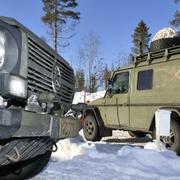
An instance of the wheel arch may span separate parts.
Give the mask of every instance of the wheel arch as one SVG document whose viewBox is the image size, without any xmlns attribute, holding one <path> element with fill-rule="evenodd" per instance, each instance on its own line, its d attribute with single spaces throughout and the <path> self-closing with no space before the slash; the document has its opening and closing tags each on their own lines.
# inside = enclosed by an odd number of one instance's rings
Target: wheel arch
<svg viewBox="0 0 180 180">
<path fill-rule="evenodd" d="M 99 110 L 98 107 L 94 106 L 88 106 L 84 111 L 83 119 L 84 118 L 85 118 L 87 114 L 92 113 L 95 118 L 95 119 L 97 122 L 99 130 L 100 136 L 101 137 L 112 136 L 112 129 L 105 127 L 104 122 L 102 118 Z M 83 122 L 82 123 L 83 125 Z"/>
<path fill-rule="evenodd" d="M 84 116 L 85 116 L 90 113 L 92 113 L 96 120 L 99 127 L 104 127 L 104 123 L 100 114 L 98 107 L 90 106 L 89 107 L 88 106 L 84 112 Z"/>
</svg>

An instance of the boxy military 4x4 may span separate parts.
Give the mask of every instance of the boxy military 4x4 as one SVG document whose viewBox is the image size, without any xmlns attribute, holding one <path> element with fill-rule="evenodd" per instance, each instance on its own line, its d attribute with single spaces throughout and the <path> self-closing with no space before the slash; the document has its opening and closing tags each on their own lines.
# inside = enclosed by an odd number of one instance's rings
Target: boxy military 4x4
<svg viewBox="0 0 180 180">
<path fill-rule="evenodd" d="M 19 179 L 26 179 L 35 175 L 42 170 L 49 160 L 52 152 L 56 150 L 56 142 L 60 139 L 77 135 L 80 128 L 80 121 L 76 118 L 65 116 L 71 105 L 74 94 L 74 74 L 73 70 L 68 63 L 44 42 L 33 33 L 15 20 L 4 17 L 0 17 L 0 179 Z"/>
<path fill-rule="evenodd" d="M 140 137 L 144 136 L 148 133 L 153 135 L 155 131 L 155 112 L 159 109 L 165 109 L 171 111 L 171 129 L 170 136 L 162 139 L 168 148 L 173 150 L 180 154 L 180 45 L 180 37 L 173 37 L 175 38 L 160 39 L 152 42 L 150 52 L 134 58 L 134 63 L 125 68 L 119 69 L 113 72 L 111 79 L 109 82 L 109 87 L 104 98 L 89 103 L 84 111 L 83 128 L 84 134 L 87 140 L 94 141 L 100 140 L 104 136 L 111 135 L 113 129 L 117 129 L 129 131 L 131 135 Z"/>
</svg>

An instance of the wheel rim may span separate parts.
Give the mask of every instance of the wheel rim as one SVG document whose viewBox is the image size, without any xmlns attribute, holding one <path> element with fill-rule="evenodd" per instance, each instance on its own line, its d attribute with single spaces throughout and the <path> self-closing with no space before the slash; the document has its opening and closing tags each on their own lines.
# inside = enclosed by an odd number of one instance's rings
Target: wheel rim
<svg viewBox="0 0 180 180">
<path fill-rule="evenodd" d="M 166 137 L 162 137 L 161 139 L 164 144 L 165 144 L 166 148 L 171 148 L 175 143 L 175 133 L 171 128 L 170 133 L 170 135 Z"/>
<path fill-rule="evenodd" d="M 91 120 L 89 117 L 85 125 L 86 132 L 88 136 L 92 136 L 94 134 L 95 126 L 94 122 L 92 121 Z"/>
</svg>

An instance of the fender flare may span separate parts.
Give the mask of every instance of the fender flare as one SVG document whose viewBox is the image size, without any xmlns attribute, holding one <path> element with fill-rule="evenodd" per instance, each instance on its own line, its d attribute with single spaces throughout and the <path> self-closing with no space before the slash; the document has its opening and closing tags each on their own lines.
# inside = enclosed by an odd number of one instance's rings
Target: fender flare
<svg viewBox="0 0 180 180">
<path fill-rule="evenodd" d="M 87 108 L 83 111 L 84 117 L 89 113 L 93 113 L 94 116 L 97 122 L 99 127 L 104 127 L 104 123 L 100 114 L 98 107 L 94 106 L 87 106 Z"/>
</svg>

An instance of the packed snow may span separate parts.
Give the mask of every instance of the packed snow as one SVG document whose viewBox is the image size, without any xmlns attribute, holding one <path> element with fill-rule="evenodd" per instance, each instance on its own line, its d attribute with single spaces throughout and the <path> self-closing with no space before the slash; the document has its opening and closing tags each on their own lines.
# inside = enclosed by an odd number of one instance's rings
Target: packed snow
<svg viewBox="0 0 180 180">
<path fill-rule="evenodd" d="M 170 28 L 164 28 L 158 31 L 154 37 L 153 37 L 152 41 L 158 40 L 164 38 L 172 38 L 176 36 L 178 36 L 178 31 L 175 30 L 175 29 L 168 27 Z"/>
<path fill-rule="evenodd" d="M 90 102 L 100 98 L 104 97 L 106 91 L 102 91 L 94 93 L 90 93 L 83 91 L 81 92 L 79 92 L 75 93 L 73 101 L 73 104 L 76 104 L 82 102 L 80 103 L 86 102 Z"/>
<path fill-rule="evenodd" d="M 33 180 L 48 180 L 50 179 L 57 180 L 126 180 L 180 180 L 180 157 L 173 152 L 168 150 L 161 144 L 161 149 L 157 149 L 156 142 L 152 142 L 148 136 L 144 138 L 133 138 L 129 136 L 127 132 L 119 131 L 113 131 L 113 136 L 104 138 L 99 142 L 89 142 L 84 139 L 83 134 L 81 129 L 78 137 L 75 138 L 65 139 L 58 142 L 58 151 L 53 154 L 51 159 L 47 167 L 40 174 L 33 178 Z M 104 93 L 100 92 L 101 96 L 96 94 L 96 97 L 102 97 Z M 84 96 L 84 93 L 78 93 L 82 96 Z"/>
<path fill-rule="evenodd" d="M 106 139 L 99 142 L 94 143 L 90 142 L 86 142 L 81 135 L 76 138 L 72 139 L 68 139 L 62 140 L 58 143 L 59 150 L 55 153 L 53 155 L 47 167 L 43 172 L 33 179 L 36 180 L 47 180 L 45 179 L 64 180 L 75 180 L 90 180 L 94 179 L 101 180 L 117 179 L 128 180 L 136 180 L 143 179 L 148 180 L 152 179 L 163 180 L 180 180 L 180 158 L 173 152 L 165 150 L 161 151 L 156 151 L 155 143 L 151 142 L 145 144 L 146 149 L 141 145 L 134 144 L 134 145 L 129 144 L 129 138 L 133 140 L 132 138 L 123 137 L 118 141 L 117 134 L 120 132 L 115 132 L 116 134 L 115 139 Z M 148 140 L 144 139 L 145 143 Z M 135 141 L 138 139 L 134 139 Z"/>
</svg>

